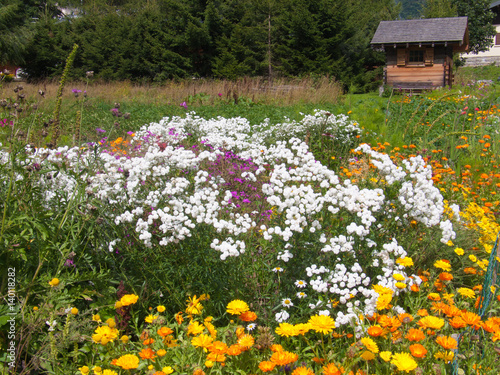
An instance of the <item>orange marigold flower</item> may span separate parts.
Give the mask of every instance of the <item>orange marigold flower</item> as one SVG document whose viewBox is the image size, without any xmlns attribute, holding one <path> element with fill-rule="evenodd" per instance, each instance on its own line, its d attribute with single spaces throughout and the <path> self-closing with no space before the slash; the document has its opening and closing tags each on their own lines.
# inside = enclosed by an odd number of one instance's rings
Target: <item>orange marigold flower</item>
<svg viewBox="0 0 500 375">
<path fill-rule="evenodd" d="M 256 320 L 257 318 L 257 316 L 255 312 L 250 311 L 246 311 L 239 315 L 239 319 L 246 322 L 251 322 Z"/>
<path fill-rule="evenodd" d="M 114 361 L 114 365 L 126 370 L 130 369 L 134 369 L 138 367 L 139 365 L 139 359 L 137 356 L 130 354 L 126 354 L 115 360 Z"/>
<path fill-rule="evenodd" d="M 244 348 L 248 349 L 252 347 L 254 345 L 255 341 L 255 340 L 251 335 L 247 334 L 245 334 L 240 337 L 237 342 L 238 342 L 238 344 Z"/>
<path fill-rule="evenodd" d="M 152 338 L 149 338 L 143 341 L 143 345 L 145 345 L 145 346 L 153 344 L 156 341 Z"/>
<path fill-rule="evenodd" d="M 273 344 L 270 348 L 272 352 L 275 352 L 284 351 L 284 348 L 279 344 Z"/>
<path fill-rule="evenodd" d="M 424 358 L 428 351 L 427 350 L 423 345 L 419 344 L 412 344 L 414 345 L 410 345 L 409 349 L 413 357 L 418 358 Z"/>
<path fill-rule="evenodd" d="M 276 365 L 274 362 L 270 361 L 264 361 L 259 363 L 259 369 L 264 372 L 271 372 L 269 371 L 275 370 L 274 369 Z"/>
<path fill-rule="evenodd" d="M 380 336 L 384 334 L 384 329 L 379 325 L 375 325 L 368 328 L 367 332 L 370 336 L 375 337 L 376 337 Z"/>
<path fill-rule="evenodd" d="M 217 354 L 225 354 L 228 348 L 227 344 L 223 342 L 219 341 L 215 341 L 209 347 L 210 352 Z"/>
<path fill-rule="evenodd" d="M 167 327 L 163 326 L 165 327 L 162 327 L 157 330 L 157 334 L 161 336 L 161 337 L 165 337 L 173 333 L 173 330 L 171 328 Z"/>
<path fill-rule="evenodd" d="M 457 341 L 452 337 L 441 335 L 436 338 L 436 343 L 438 344 L 446 350 L 453 349 L 457 349 L 457 345 L 458 345 Z"/>
<path fill-rule="evenodd" d="M 292 373 L 292 375 L 314 375 L 314 372 L 310 369 L 304 366 L 300 366 L 302 367 L 297 367 Z"/>
<path fill-rule="evenodd" d="M 229 346 L 227 350 L 226 354 L 230 356 L 237 356 L 243 352 L 243 348 L 238 344 L 234 344 L 230 346 Z"/>
<path fill-rule="evenodd" d="M 142 349 L 140 353 L 139 351 L 139 356 L 143 359 L 149 359 L 153 360 L 156 356 L 154 351 L 150 348 L 145 348 L 147 349 Z"/>
<path fill-rule="evenodd" d="M 183 313 L 182 312 L 178 312 L 175 316 L 175 318 L 177 322 L 179 325 L 182 324 L 183 320 L 183 316 L 182 318 Z"/>
<path fill-rule="evenodd" d="M 402 313 L 398 315 L 398 317 L 399 321 L 406 324 L 412 322 L 414 319 L 412 315 L 407 313 Z"/>
<path fill-rule="evenodd" d="M 461 317 L 467 325 L 471 326 L 475 326 L 479 324 L 481 321 L 481 317 L 477 314 L 476 314 L 472 312 L 466 311 L 462 313 Z"/>
<path fill-rule="evenodd" d="M 419 309 L 417 312 L 418 315 L 422 317 L 424 317 L 428 315 L 428 311 L 425 309 Z"/>
<path fill-rule="evenodd" d="M 207 356 L 206 360 L 208 361 L 217 362 L 225 362 L 226 358 L 227 357 L 223 354 L 216 353 L 210 352 Z"/>
<path fill-rule="evenodd" d="M 474 268 L 470 267 L 466 267 L 465 269 L 464 267 L 464 272 L 467 274 L 477 274 L 477 270 Z"/>
<path fill-rule="evenodd" d="M 324 375 L 343 375 L 344 373 L 344 369 L 343 367 L 339 367 L 333 363 L 329 363 L 329 364 L 325 366 L 322 368 L 323 372 Z"/>
<path fill-rule="evenodd" d="M 271 356 L 270 360 L 276 364 L 276 365 L 283 366 L 294 362 L 298 360 L 298 355 L 294 353 L 286 351 L 279 351 L 281 352 L 276 352 Z"/>
<path fill-rule="evenodd" d="M 411 327 L 405 337 L 406 338 L 410 341 L 416 341 L 414 342 L 422 341 L 424 338 L 425 340 L 425 335 L 423 331 L 419 329 L 412 328 Z"/>
<path fill-rule="evenodd" d="M 450 321 L 449 319 L 449 323 L 454 329 L 458 329 L 463 328 L 467 326 L 467 323 L 459 316 L 454 316 Z"/>
<path fill-rule="evenodd" d="M 447 272 L 441 272 L 439 275 L 439 279 L 442 281 L 449 281 L 453 279 L 453 275 L 451 273 Z"/>
</svg>

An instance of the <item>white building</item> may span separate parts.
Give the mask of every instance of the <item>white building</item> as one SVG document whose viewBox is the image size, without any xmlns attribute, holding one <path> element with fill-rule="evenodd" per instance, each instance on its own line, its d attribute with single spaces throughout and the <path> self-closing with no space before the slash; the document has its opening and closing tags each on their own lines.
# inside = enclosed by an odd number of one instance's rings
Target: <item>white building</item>
<svg viewBox="0 0 500 375">
<path fill-rule="evenodd" d="M 500 0 L 491 1 L 490 8 L 495 15 L 493 22 L 493 24 L 496 28 L 496 35 L 493 40 L 494 44 L 488 51 L 477 53 L 479 54 L 465 54 L 464 56 L 466 59 L 466 66 L 478 66 L 489 65 L 493 64 L 500 65 Z"/>
</svg>

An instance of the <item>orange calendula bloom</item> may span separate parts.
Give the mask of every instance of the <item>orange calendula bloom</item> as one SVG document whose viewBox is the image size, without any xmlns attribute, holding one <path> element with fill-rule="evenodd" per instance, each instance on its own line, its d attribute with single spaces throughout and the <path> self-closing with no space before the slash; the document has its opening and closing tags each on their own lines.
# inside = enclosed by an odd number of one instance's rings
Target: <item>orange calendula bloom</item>
<svg viewBox="0 0 500 375">
<path fill-rule="evenodd" d="M 333 363 L 329 363 L 329 364 L 325 366 L 322 368 L 323 372 L 324 375 L 343 375 L 344 373 L 344 369 L 343 367 L 339 367 Z"/>
<path fill-rule="evenodd" d="M 298 355 L 294 353 L 286 351 L 284 351 L 274 352 L 270 359 L 271 361 L 277 365 L 282 366 L 292 363 L 298 360 Z"/>
<path fill-rule="evenodd" d="M 314 372 L 310 369 L 304 366 L 300 366 L 302 367 L 297 367 L 292 373 L 292 375 L 314 375 Z"/>
<path fill-rule="evenodd" d="M 276 365 L 274 362 L 270 361 L 264 361 L 259 363 L 259 369 L 264 372 L 268 372 L 273 371 Z"/>
<path fill-rule="evenodd" d="M 228 348 L 227 344 L 223 342 L 219 341 L 216 341 L 212 343 L 212 344 L 209 348 L 210 352 L 217 354 L 225 354 Z"/>
<path fill-rule="evenodd" d="M 476 314 L 472 312 L 466 311 L 461 314 L 461 317 L 466 324 L 470 326 L 474 326 L 478 325 L 481 321 L 481 317 L 477 314 Z"/>
<path fill-rule="evenodd" d="M 417 312 L 418 315 L 422 317 L 428 316 L 429 315 L 427 310 L 425 309 L 419 309 Z"/>
<path fill-rule="evenodd" d="M 226 355 L 233 356 L 237 356 L 243 352 L 245 348 L 244 348 L 237 344 L 232 344 L 234 345 L 229 346 L 227 351 L 226 354 Z"/>
<path fill-rule="evenodd" d="M 414 344 L 409 347 L 412 356 L 416 358 L 424 358 L 428 351 L 427 350 L 423 345 L 419 344 Z"/>
<path fill-rule="evenodd" d="M 182 314 L 183 314 L 182 312 L 178 312 L 175 316 L 176 322 L 180 325 L 181 325 L 184 319 L 183 320 Z"/>
<path fill-rule="evenodd" d="M 448 281 L 453 280 L 453 275 L 451 273 L 447 272 L 441 272 L 439 275 L 439 279 L 442 281 Z"/>
<path fill-rule="evenodd" d="M 418 342 L 423 340 L 425 339 L 425 335 L 424 332 L 419 329 L 412 328 L 411 327 L 405 337 L 406 338 L 410 341 Z"/>
<path fill-rule="evenodd" d="M 379 325 L 375 325 L 368 328 L 367 332 L 370 336 L 375 337 L 382 336 L 384 333 L 384 329 Z"/>
<path fill-rule="evenodd" d="M 452 337 L 441 335 L 436 338 L 436 343 L 438 344 L 446 350 L 453 349 L 457 349 L 458 344 L 456 340 Z"/>
<path fill-rule="evenodd" d="M 250 335 L 249 334 L 245 334 L 240 337 L 237 342 L 240 346 L 246 349 L 247 349 L 251 348 L 254 344 L 255 343 L 255 339 Z"/>
<path fill-rule="evenodd" d="M 244 312 L 239 315 L 239 319 L 246 322 L 251 322 L 256 320 L 257 318 L 257 316 L 255 312 L 249 311 L 245 311 L 247 312 Z"/>
<path fill-rule="evenodd" d="M 161 337 L 165 337 L 173 333 L 173 330 L 171 328 L 167 327 L 164 326 L 157 330 L 157 334 L 161 336 Z"/>
<path fill-rule="evenodd" d="M 134 304 L 138 301 L 138 296 L 134 294 L 128 294 L 121 297 L 120 302 L 122 306 L 128 306 Z"/>
<path fill-rule="evenodd" d="M 140 353 L 139 351 L 139 356 L 143 359 L 149 359 L 153 360 L 156 356 L 154 351 L 150 348 L 145 348 L 147 349 L 142 349 Z"/>
</svg>

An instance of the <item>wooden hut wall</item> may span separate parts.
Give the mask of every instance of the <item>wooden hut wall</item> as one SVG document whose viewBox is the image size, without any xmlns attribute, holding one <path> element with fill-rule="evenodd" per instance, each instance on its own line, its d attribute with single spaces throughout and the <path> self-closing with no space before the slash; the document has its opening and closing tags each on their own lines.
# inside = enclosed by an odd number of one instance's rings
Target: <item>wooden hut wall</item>
<svg viewBox="0 0 500 375">
<path fill-rule="evenodd" d="M 431 65 L 421 64 L 423 65 L 415 65 L 407 64 L 403 66 L 398 65 L 398 48 L 386 48 L 387 67 L 386 76 L 386 84 L 391 86 L 410 87 L 440 87 L 446 84 L 444 79 L 445 71 L 445 64 L 447 57 L 451 52 L 450 47 L 440 46 L 435 46 L 433 50 L 433 60 Z M 407 52 L 411 48 L 400 47 Z M 428 46 L 421 49 L 429 48 Z"/>
</svg>

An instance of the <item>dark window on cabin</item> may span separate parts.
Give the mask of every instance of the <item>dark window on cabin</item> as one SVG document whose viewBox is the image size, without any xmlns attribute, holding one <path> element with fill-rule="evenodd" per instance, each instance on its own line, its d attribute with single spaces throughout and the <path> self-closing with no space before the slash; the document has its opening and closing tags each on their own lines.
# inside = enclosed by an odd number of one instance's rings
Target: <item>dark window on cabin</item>
<svg viewBox="0 0 500 375">
<path fill-rule="evenodd" d="M 410 64 L 413 63 L 424 63 L 424 51 L 422 50 L 410 50 L 409 52 L 408 61 Z"/>
</svg>

